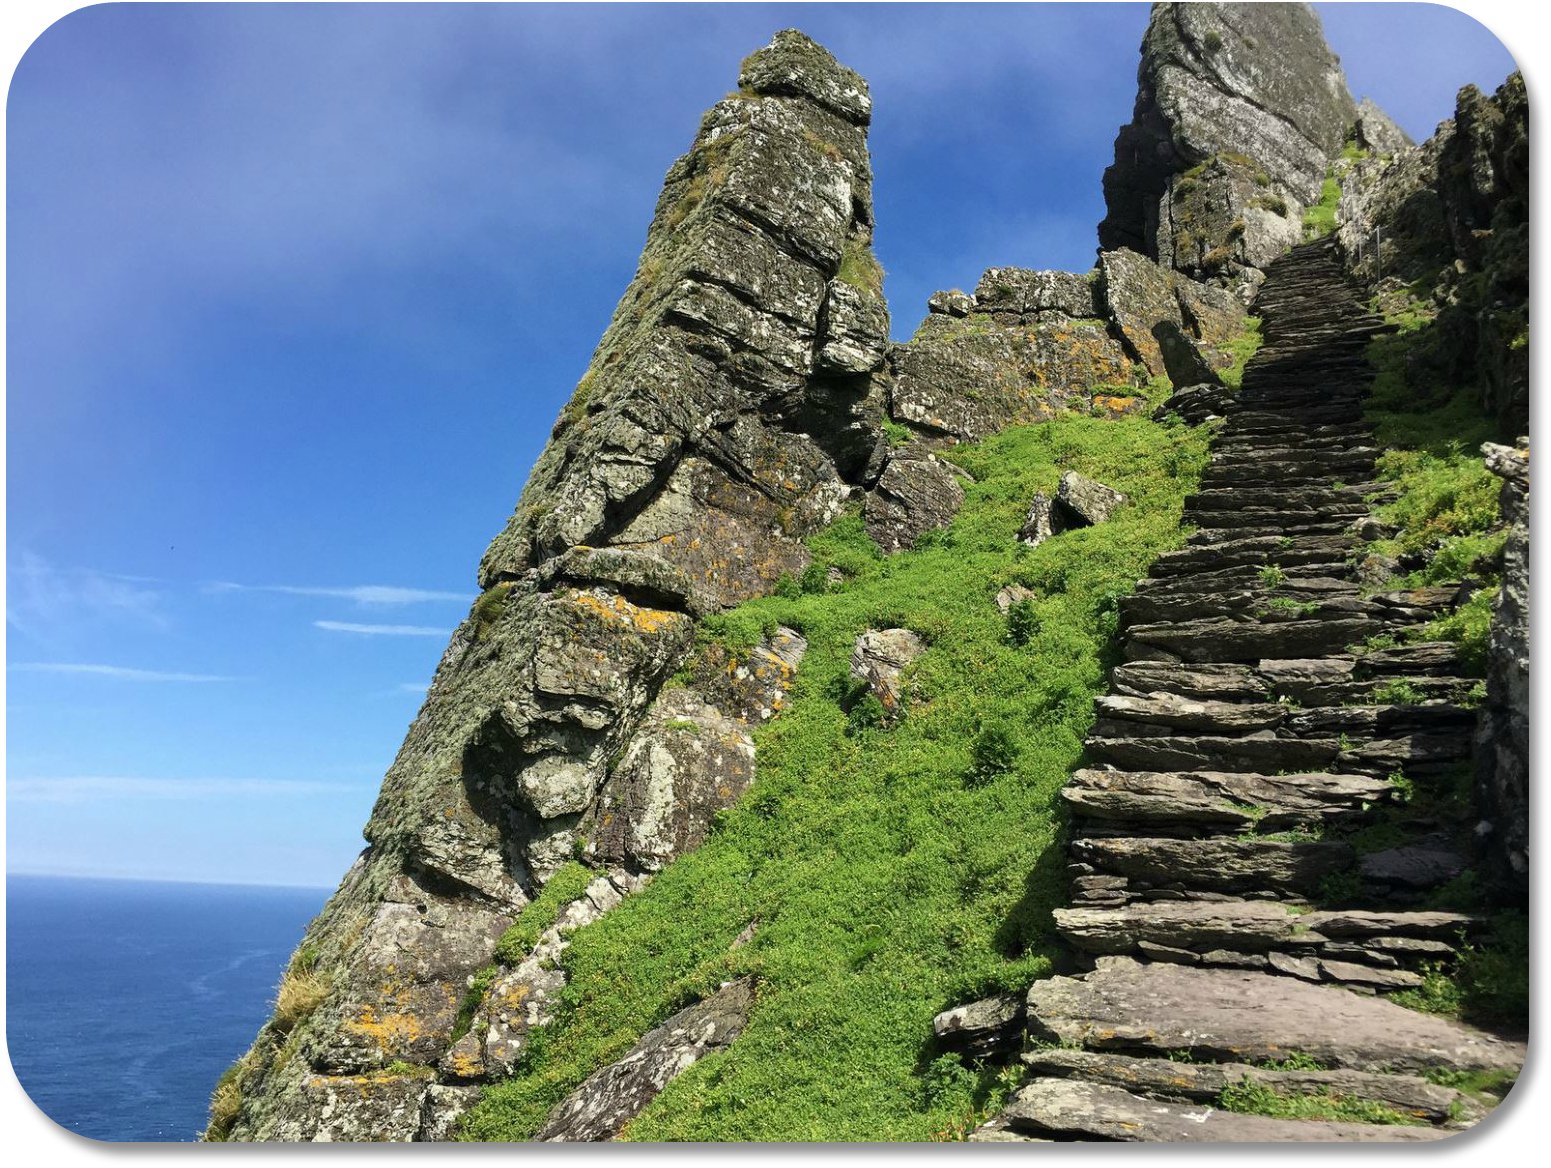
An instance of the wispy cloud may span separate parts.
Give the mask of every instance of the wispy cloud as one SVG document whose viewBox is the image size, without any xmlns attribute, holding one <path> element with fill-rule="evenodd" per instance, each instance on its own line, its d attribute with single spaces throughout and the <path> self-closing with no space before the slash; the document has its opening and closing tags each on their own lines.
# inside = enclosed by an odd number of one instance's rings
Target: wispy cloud
<svg viewBox="0 0 1551 1168">
<path fill-rule="evenodd" d="M 7 799 L 27 802 L 72 803 L 111 800 L 127 801 L 205 799 L 235 797 L 289 797 L 303 795 L 354 794 L 356 788 L 311 780 L 216 778 L 179 779 L 99 776 L 50 778 L 28 777 L 7 779 Z"/>
<path fill-rule="evenodd" d="M 35 553 L 23 550 L 8 567 L 6 623 L 28 637 L 47 644 L 68 640 L 89 620 L 117 619 L 158 629 L 167 627 L 167 617 L 159 610 L 162 593 L 145 585 L 153 582 L 141 577 L 111 574 L 87 569 L 61 568 Z"/>
<path fill-rule="evenodd" d="M 329 631 L 378 636 L 430 636 L 445 637 L 451 635 L 452 629 L 424 626 L 402 625 L 364 624 L 327 620 L 316 620 L 312 623 L 318 628 Z"/>
<path fill-rule="evenodd" d="M 473 599 L 472 594 L 384 585 L 364 585 L 340 587 L 285 585 L 248 585 L 231 582 L 217 582 L 208 586 L 210 591 L 225 592 L 233 591 L 278 593 L 291 595 L 345 599 L 364 606 L 394 606 L 430 602 L 456 602 L 467 603 Z"/>
<path fill-rule="evenodd" d="M 414 694 L 423 696 L 429 691 L 429 683 L 400 683 L 397 687 L 398 692 Z"/>
<path fill-rule="evenodd" d="M 173 682 L 196 683 L 236 681 L 241 679 L 228 676 L 140 669 L 105 664 L 85 663 L 26 662 L 11 664 L 8 669 L 16 671 L 95 676 L 118 680 L 141 682 Z"/>
</svg>

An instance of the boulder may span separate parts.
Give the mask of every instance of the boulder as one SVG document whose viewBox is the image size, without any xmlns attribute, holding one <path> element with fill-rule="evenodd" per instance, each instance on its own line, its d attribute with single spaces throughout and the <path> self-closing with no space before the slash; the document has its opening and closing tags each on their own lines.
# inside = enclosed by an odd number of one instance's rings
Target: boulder
<svg viewBox="0 0 1551 1168">
<path fill-rule="evenodd" d="M 1066 471 L 1061 477 L 1056 498 L 1056 509 L 1061 515 L 1066 529 L 1091 526 L 1105 521 L 1119 507 L 1128 501 L 1123 493 L 1073 471 Z"/>
<path fill-rule="evenodd" d="M 928 298 L 927 305 L 929 313 L 946 315 L 961 318 L 969 315 L 975 308 L 975 299 L 959 290 L 938 291 Z"/>
<path fill-rule="evenodd" d="M 949 525 L 964 502 L 965 494 L 958 477 L 962 474 L 919 444 L 890 452 L 877 483 L 867 495 L 863 507 L 863 519 L 868 535 L 888 554 L 911 548 L 922 534 Z"/>
<path fill-rule="evenodd" d="M 1214 418 L 1226 416 L 1237 405 L 1233 395 L 1220 386 L 1220 382 L 1215 381 L 1209 384 L 1188 385 L 1172 393 L 1153 413 L 1154 421 L 1162 421 L 1172 414 L 1176 414 L 1189 425 L 1196 426 Z"/>
<path fill-rule="evenodd" d="M 857 639 L 850 661 L 850 675 L 864 683 L 881 704 L 887 716 L 894 719 L 903 711 L 902 673 L 927 647 L 919 635 L 907 629 L 892 628 L 866 631 Z"/>
<path fill-rule="evenodd" d="M 1212 365 L 1205 360 L 1193 342 L 1173 320 L 1161 320 L 1152 327 L 1152 334 L 1159 348 L 1166 375 L 1175 386 L 1210 387 L 1221 386 L 1222 382 Z"/>
<path fill-rule="evenodd" d="M 940 1012 L 933 1020 L 933 1031 L 941 1047 L 959 1052 L 970 1058 L 982 1059 L 1015 1053 L 1021 1048 L 1024 1028 L 1025 1008 L 1024 994 L 1002 994 Z"/>
</svg>

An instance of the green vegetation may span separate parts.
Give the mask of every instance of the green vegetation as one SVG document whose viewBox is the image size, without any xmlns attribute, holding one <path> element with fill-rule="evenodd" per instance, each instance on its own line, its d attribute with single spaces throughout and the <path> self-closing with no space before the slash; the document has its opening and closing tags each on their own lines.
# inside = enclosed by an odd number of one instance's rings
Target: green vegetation
<svg viewBox="0 0 1551 1168">
<path fill-rule="evenodd" d="M 1337 225 L 1337 212 L 1341 194 L 1341 182 L 1335 175 L 1328 175 L 1323 182 L 1319 201 L 1305 208 L 1302 219 L 1305 240 L 1318 239 L 1333 232 Z"/>
<path fill-rule="evenodd" d="M 873 253 L 869 243 L 859 237 L 851 237 L 844 245 L 841 263 L 834 278 L 875 295 L 882 295 L 885 272 Z"/>
<path fill-rule="evenodd" d="M 1494 917 L 1487 937 L 1479 943 L 1460 945 L 1458 961 L 1450 969 L 1442 963 L 1432 963 L 1423 970 L 1424 985 L 1392 995 L 1393 1001 L 1411 1008 L 1490 1026 L 1506 1026 L 1527 1031 L 1529 1016 L 1529 926 L 1526 914 L 1509 910 Z"/>
<path fill-rule="evenodd" d="M 562 867 L 553 875 L 537 897 L 525 907 L 497 944 L 495 955 L 501 964 L 514 965 L 526 958 L 543 932 L 553 925 L 564 907 L 581 896 L 596 873 L 576 861 Z"/>
<path fill-rule="evenodd" d="M 757 977 L 756 1008 L 738 1044 L 679 1075 L 628 1129 L 628 1138 L 650 1140 L 922 1140 L 960 1136 L 1006 1094 L 1010 1073 L 939 1058 L 930 1041 L 932 1016 L 944 1008 L 1048 974 L 1057 948 L 1049 913 L 1067 897 L 1058 791 L 1074 765 L 1104 682 L 1116 594 L 1129 590 L 1160 551 L 1178 544 L 1182 500 L 1199 478 L 1210 428 L 1166 427 L 1139 417 L 1103 420 L 1074 416 L 1014 430 L 947 453 L 976 477 L 954 525 L 923 538 L 914 550 L 885 559 L 851 514 L 809 540 L 817 565 L 840 568 L 847 582 L 835 591 L 760 598 L 707 621 L 705 634 L 733 646 L 751 644 L 775 622 L 798 628 L 810 642 L 784 715 L 758 731 L 758 780 L 740 805 L 719 815 L 710 838 L 609 914 L 575 934 L 562 962 L 570 977 L 554 1024 L 535 1034 L 515 1077 L 492 1086 L 466 1120 L 466 1138 L 508 1140 L 530 1136 L 554 1104 L 597 1068 L 622 1056 L 646 1030 L 732 976 Z M 864 629 L 900 626 L 916 630 L 930 645 L 911 670 L 906 717 L 888 727 L 858 724 L 844 708 L 851 646 Z M 1035 490 L 1053 491 L 1066 468 L 1111 484 L 1131 499 L 1107 522 L 1026 548 L 1014 538 Z M 1032 590 L 1031 613 L 1041 631 L 1024 646 L 1011 645 L 994 594 L 1014 582 Z M 733 949 L 734 939 L 757 920 L 753 941 Z"/>
<path fill-rule="evenodd" d="M 882 429 L 890 445 L 894 447 L 906 446 L 915 439 L 916 435 L 909 427 L 890 418 L 884 418 L 882 422 Z"/>
<path fill-rule="evenodd" d="M 1457 611 L 1412 631 L 1412 639 L 1456 641 L 1465 669 L 1478 676 L 1484 673 L 1491 604 L 1499 584 L 1500 558 L 1505 539 L 1498 508 L 1499 482 L 1486 470 L 1478 448 L 1496 433 L 1471 389 L 1453 382 L 1437 370 L 1431 312 L 1415 300 L 1391 309 L 1387 317 L 1398 331 L 1374 339 L 1368 353 L 1377 371 L 1367 415 L 1384 450 L 1378 462 L 1379 477 L 1396 485 L 1398 497 L 1378 509 L 1377 518 L 1398 529 L 1392 537 L 1371 543 L 1366 551 L 1398 559 L 1406 573 L 1385 587 L 1417 587 L 1471 578 L 1483 585 Z"/>
<path fill-rule="evenodd" d="M 502 581 L 486 589 L 475 601 L 471 611 L 474 624 L 472 635 L 474 641 L 481 642 L 487 639 L 493 630 L 503 611 L 514 585 L 513 581 Z"/>
<path fill-rule="evenodd" d="M 1230 354 L 1234 363 L 1227 368 L 1219 371 L 1219 375 L 1224 385 L 1232 389 L 1241 388 L 1245 367 L 1250 359 L 1260 348 L 1263 342 L 1262 323 L 1260 317 L 1246 316 L 1243 321 L 1243 330 L 1239 336 L 1218 347 Z"/>
<path fill-rule="evenodd" d="M 1217 1105 L 1221 1110 L 1283 1118 L 1383 1124 L 1416 1125 L 1424 1121 L 1374 1101 L 1335 1094 L 1284 1094 L 1268 1085 L 1245 1078 L 1221 1091 Z"/>
</svg>

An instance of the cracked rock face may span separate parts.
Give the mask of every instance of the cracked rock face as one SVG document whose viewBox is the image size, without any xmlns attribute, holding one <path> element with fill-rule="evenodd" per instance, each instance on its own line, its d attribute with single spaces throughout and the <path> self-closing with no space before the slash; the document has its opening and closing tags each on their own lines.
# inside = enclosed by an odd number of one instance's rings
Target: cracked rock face
<svg viewBox="0 0 1551 1168">
<path fill-rule="evenodd" d="M 1358 114 L 1337 60 L 1325 43 L 1317 15 L 1305 4 L 1170 4 L 1155 5 L 1142 48 L 1138 95 L 1131 123 L 1121 129 L 1115 143 L 1115 161 L 1103 176 L 1107 214 L 1099 229 L 1101 249 L 1129 248 L 1174 268 L 1251 295 L 1269 261 L 1300 238 L 1301 209 L 1318 200 L 1329 161 L 1338 153 Z M 1378 118 L 1370 113 L 1365 123 L 1378 126 Z"/>
<path fill-rule="evenodd" d="M 663 683 L 690 656 L 698 617 L 760 594 L 810 562 L 802 539 L 831 521 L 859 484 L 875 479 L 884 459 L 882 392 L 872 384 L 887 348 L 888 320 L 872 240 L 867 84 L 802 34 L 787 30 L 744 62 L 738 90 L 707 112 L 688 152 L 669 169 L 637 272 L 523 491 L 514 515 L 486 552 L 479 570 L 480 596 L 447 648 L 421 711 L 387 775 L 365 833 L 369 845 L 305 938 L 322 996 L 302 1017 L 271 1021 L 244 1060 L 241 1106 L 229 1138 L 406 1139 L 451 1130 L 477 1062 L 504 1063 L 531 1022 L 527 1005 L 482 1019 L 478 1051 L 449 1052 L 469 978 L 490 961 L 497 939 L 543 883 L 589 839 L 597 858 L 649 873 L 702 839 L 715 812 L 735 800 L 752 778 L 751 727 L 780 708 L 802 645 L 788 630 L 698 689 L 664 697 Z M 530 970 L 504 979 L 502 1002 L 521 997 L 537 1008 L 552 987 Z M 376 1080 L 404 1064 L 415 1073 Z"/>
</svg>

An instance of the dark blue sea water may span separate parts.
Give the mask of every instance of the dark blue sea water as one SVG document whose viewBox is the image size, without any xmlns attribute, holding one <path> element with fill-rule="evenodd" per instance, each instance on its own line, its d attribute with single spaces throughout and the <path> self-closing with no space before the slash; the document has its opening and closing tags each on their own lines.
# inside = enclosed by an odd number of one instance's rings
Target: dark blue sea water
<svg viewBox="0 0 1551 1168">
<path fill-rule="evenodd" d="M 34 1102 L 57 1123 L 84 1136 L 111 1141 L 191 1141 L 205 1124 L 208 1098 L 220 1073 L 247 1048 L 264 1019 L 285 962 L 328 894 L 323 890 L 10 876 L 7 880 L 7 970 L 6 1039 L 15 1073 Z"/>
</svg>

